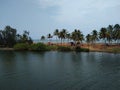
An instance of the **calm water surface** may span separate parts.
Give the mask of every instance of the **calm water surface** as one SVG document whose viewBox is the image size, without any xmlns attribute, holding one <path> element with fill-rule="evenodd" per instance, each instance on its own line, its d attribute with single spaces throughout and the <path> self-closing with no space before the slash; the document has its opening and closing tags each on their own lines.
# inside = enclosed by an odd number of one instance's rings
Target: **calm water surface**
<svg viewBox="0 0 120 90">
<path fill-rule="evenodd" d="M 18 52 L 4 51 L 0 51 L 0 90 L 120 90 L 120 54 L 102 53 L 95 52 L 85 53 L 65 52 L 46 52 L 42 53 L 38 52 Z"/>
</svg>

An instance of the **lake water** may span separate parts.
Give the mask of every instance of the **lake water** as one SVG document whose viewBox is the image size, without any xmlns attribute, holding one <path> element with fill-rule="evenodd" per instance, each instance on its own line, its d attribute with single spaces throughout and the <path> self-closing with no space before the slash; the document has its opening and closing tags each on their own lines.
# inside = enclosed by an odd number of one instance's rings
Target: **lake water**
<svg viewBox="0 0 120 90">
<path fill-rule="evenodd" d="M 82 52 L 83 53 L 67 52 L 59 52 L 55 51 L 47 52 L 20 52 L 4 51 L 0 51 L 0 90 L 120 90 L 120 54 L 103 53 L 93 52 L 86 53 Z"/>
</svg>

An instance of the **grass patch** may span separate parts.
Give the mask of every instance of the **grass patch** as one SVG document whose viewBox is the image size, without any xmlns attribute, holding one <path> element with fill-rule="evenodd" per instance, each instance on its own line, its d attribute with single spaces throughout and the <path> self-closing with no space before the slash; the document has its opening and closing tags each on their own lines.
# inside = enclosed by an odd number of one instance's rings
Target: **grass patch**
<svg viewBox="0 0 120 90">
<path fill-rule="evenodd" d="M 57 49 L 59 51 L 72 51 L 71 47 L 63 46 L 58 46 Z"/>
<path fill-rule="evenodd" d="M 47 48 L 50 52 L 50 50 L 55 51 L 57 50 L 58 46 L 54 45 L 50 46 L 52 45 L 47 45 Z"/>
<path fill-rule="evenodd" d="M 15 49 L 13 50 L 28 50 L 29 46 L 29 44 L 23 43 L 17 43 L 19 44 L 15 44 L 13 48 Z"/>
<path fill-rule="evenodd" d="M 89 52 L 89 49 L 85 48 L 77 47 L 75 47 L 75 51 L 78 52 Z"/>
<path fill-rule="evenodd" d="M 110 51 L 116 53 L 120 53 L 120 48 L 114 48 Z"/>
<path fill-rule="evenodd" d="M 32 51 L 48 51 L 49 50 L 48 46 L 42 43 L 38 43 L 30 45 L 29 50 Z"/>
<path fill-rule="evenodd" d="M 66 51 L 64 52 L 69 51 L 83 52 L 89 52 L 89 49 L 78 47 L 62 46 L 52 45 L 48 45 L 41 43 L 31 44 L 31 45 L 24 43 L 19 43 L 15 45 L 14 46 L 14 50 L 24 50 L 37 51 L 52 51 L 50 50 L 55 51 Z"/>
</svg>

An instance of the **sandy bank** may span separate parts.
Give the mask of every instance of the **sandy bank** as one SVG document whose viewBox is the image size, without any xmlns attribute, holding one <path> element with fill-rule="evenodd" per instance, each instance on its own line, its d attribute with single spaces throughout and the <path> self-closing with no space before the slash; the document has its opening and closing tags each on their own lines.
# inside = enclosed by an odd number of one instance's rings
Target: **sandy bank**
<svg viewBox="0 0 120 90">
<path fill-rule="evenodd" d="M 13 51 L 15 49 L 11 48 L 0 48 L 0 50 L 9 51 Z"/>
</svg>

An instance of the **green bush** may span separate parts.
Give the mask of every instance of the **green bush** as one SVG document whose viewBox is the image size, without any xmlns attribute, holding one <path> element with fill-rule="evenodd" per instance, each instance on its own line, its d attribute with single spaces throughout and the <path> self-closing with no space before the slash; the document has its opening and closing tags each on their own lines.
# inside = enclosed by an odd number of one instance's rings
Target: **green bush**
<svg viewBox="0 0 120 90">
<path fill-rule="evenodd" d="M 58 46 L 57 50 L 60 51 L 71 51 L 73 50 L 69 47 L 63 46 Z"/>
<path fill-rule="evenodd" d="M 114 48 L 113 47 L 112 52 L 116 53 L 120 53 L 120 48 Z"/>
<path fill-rule="evenodd" d="M 75 47 L 75 51 L 78 52 L 89 52 L 89 49 L 85 48 L 77 47 Z"/>
<path fill-rule="evenodd" d="M 29 50 L 34 51 L 47 51 L 48 49 L 47 45 L 46 45 L 42 43 L 38 43 L 30 45 Z"/>
<path fill-rule="evenodd" d="M 15 44 L 13 48 L 15 49 L 13 50 L 28 50 L 29 46 L 29 44 L 23 43 L 18 43 L 16 44 Z"/>
<path fill-rule="evenodd" d="M 57 50 L 58 47 L 56 45 L 52 45 L 51 47 L 51 45 L 47 45 L 47 49 L 49 50 L 53 50 L 53 51 Z"/>
</svg>

